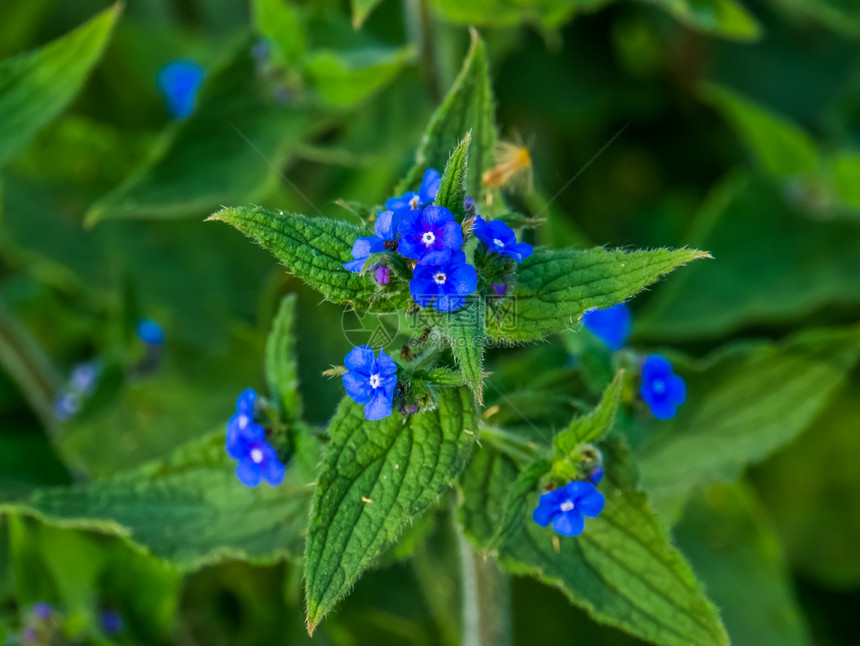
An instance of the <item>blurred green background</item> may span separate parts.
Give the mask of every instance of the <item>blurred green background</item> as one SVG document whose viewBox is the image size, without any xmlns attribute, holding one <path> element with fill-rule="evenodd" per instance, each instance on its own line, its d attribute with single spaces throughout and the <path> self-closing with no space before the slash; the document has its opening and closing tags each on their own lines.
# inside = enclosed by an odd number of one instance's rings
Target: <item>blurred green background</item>
<svg viewBox="0 0 860 646">
<path fill-rule="evenodd" d="M 0 127 L 0 501 L 13 501 L 37 487 L 87 481 L 149 462 L 223 425 L 240 390 L 263 385 L 262 348 L 281 295 L 298 292 L 298 352 L 306 421 L 322 426 L 341 397 L 340 385 L 319 375 L 348 351 L 340 307 L 324 303 L 233 230 L 202 220 L 221 205 L 249 204 L 354 219 L 337 201 L 381 204 L 409 166 L 427 121 L 457 73 L 474 25 L 487 43 L 502 135 L 525 137 L 534 159 L 535 191 L 513 197 L 518 209 L 547 218 L 532 241 L 551 246 L 692 246 L 709 250 L 717 260 L 686 268 L 633 301 L 635 345 L 671 347 L 697 358 L 733 340 L 780 339 L 798 329 L 856 324 L 860 318 L 860 5 L 849 0 L 647 0 L 355 0 L 351 1 L 127 0 L 110 33 L 88 33 L 70 60 L 45 77 L 38 129 Z M 713 487 L 692 499 L 675 530 L 676 539 L 717 603 L 736 644 L 860 645 L 854 612 L 860 603 L 860 484 L 854 460 L 860 450 L 860 371 L 856 371 L 799 439 L 752 469 L 739 484 Z M 183 575 L 114 537 L 42 525 L 33 518 L 0 515 L 0 634 L 14 645 L 33 602 L 51 602 L 83 643 L 168 644 L 305 644 L 300 571 L 293 565 L 256 565 L 230 560 Z M 367 576 L 312 641 L 318 644 L 456 644 L 457 585 L 449 516 L 440 511 L 431 537 L 408 562 L 393 555 Z M 0 118 L 28 67 L 18 55 L 45 46 L 112 6 L 100 0 L 3 0 L 0 12 Z M 527 579 L 514 580 L 512 626 L 515 644 L 632 644 L 633 638 L 593 623 L 558 592 Z M 173 119 L 158 86 L 159 71 L 174 60 L 196 61 L 206 72 L 191 118 Z M 76 364 L 96 358 L 103 368 L 98 388 L 71 420 L 57 421 L 54 400 Z M 141 317 L 156 320 L 167 334 L 157 365 L 151 365 L 133 326 Z M 520 381 L 534 357 L 564 352 L 560 344 L 496 355 Z M 102 609 L 121 612 L 124 631 L 112 637 L 90 629 Z M 732 574 L 741 571 L 762 583 L 753 593 Z"/>
</svg>

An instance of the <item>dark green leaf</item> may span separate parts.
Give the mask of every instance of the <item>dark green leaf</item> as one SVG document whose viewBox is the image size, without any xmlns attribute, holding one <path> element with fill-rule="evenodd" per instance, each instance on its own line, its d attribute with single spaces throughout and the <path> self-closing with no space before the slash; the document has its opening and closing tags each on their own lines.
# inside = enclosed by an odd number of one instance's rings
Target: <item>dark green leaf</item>
<svg viewBox="0 0 860 646">
<path fill-rule="evenodd" d="M 380 0 L 351 0 L 352 12 L 352 19 L 354 29 L 359 29 L 370 14 L 380 2 Z"/>
<path fill-rule="evenodd" d="M 485 333 L 485 316 L 486 304 L 483 298 L 469 298 L 465 306 L 454 312 L 438 314 L 437 319 L 440 332 L 450 344 L 452 353 L 464 380 L 476 397 L 479 404 L 483 405 L 483 368 Z"/>
<path fill-rule="evenodd" d="M 463 220 L 466 214 L 464 204 L 468 175 L 468 157 L 471 134 L 467 134 L 454 150 L 449 158 L 442 176 L 439 191 L 434 203 L 447 209 L 454 215 L 458 222 Z"/>
<path fill-rule="evenodd" d="M 293 294 L 283 297 L 266 345 L 265 367 L 271 395 L 276 399 L 280 412 L 290 420 L 299 420 L 301 412 L 301 403 L 298 391 L 298 367 L 297 363 L 294 330 L 296 311 L 296 296 Z"/>
</svg>

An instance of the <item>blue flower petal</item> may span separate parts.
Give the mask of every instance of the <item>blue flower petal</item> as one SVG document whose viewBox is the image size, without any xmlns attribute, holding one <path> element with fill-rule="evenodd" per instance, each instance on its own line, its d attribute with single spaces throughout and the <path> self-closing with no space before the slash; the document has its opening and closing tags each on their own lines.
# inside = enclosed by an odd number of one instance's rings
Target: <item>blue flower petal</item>
<svg viewBox="0 0 860 646">
<path fill-rule="evenodd" d="M 394 240 L 397 234 L 399 225 L 403 214 L 392 211 L 385 211 L 378 213 L 375 225 L 376 236 L 383 240 Z"/>
<path fill-rule="evenodd" d="M 539 525 L 543 527 L 548 526 L 559 512 L 557 505 L 545 504 L 542 502 L 533 510 L 533 520 Z"/>
<path fill-rule="evenodd" d="M 359 404 L 366 404 L 370 399 L 373 393 L 373 389 L 370 384 L 368 375 L 358 371 L 350 371 L 343 375 L 342 379 L 347 395 L 354 401 Z"/>
<path fill-rule="evenodd" d="M 591 490 L 578 498 L 575 502 L 575 509 L 585 516 L 592 518 L 597 517 L 605 507 L 605 498 L 603 494 L 595 489 L 592 484 Z"/>
<path fill-rule="evenodd" d="M 381 349 L 380 349 L 377 361 L 377 368 L 380 374 L 384 376 L 392 375 L 397 372 L 397 365 L 395 361 Z"/>
<path fill-rule="evenodd" d="M 645 401 L 649 404 L 649 409 L 654 417 L 660 420 L 666 420 L 671 419 L 677 415 L 677 406 L 675 403 L 668 401 L 649 401 L 651 402 Z"/>
<path fill-rule="evenodd" d="M 360 372 L 368 376 L 376 371 L 376 360 L 374 352 L 370 346 L 365 344 L 353 348 L 345 357 L 345 365 L 348 370 Z"/>
<path fill-rule="evenodd" d="M 441 175 L 437 170 L 430 168 L 424 174 L 419 191 L 419 198 L 423 206 L 428 204 L 436 198 L 441 184 Z"/>
<path fill-rule="evenodd" d="M 679 376 L 673 374 L 667 381 L 667 399 L 677 405 L 682 405 L 686 400 L 687 389 L 685 381 Z"/>
<path fill-rule="evenodd" d="M 258 396 L 255 390 L 251 388 L 248 388 L 241 393 L 237 399 L 236 404 L 236 412 L 245 413 L 253 416 L 256 401 Z"/>
<path fill-rule="evenodd" d="M 557 516 L 553 521 L 553 529 L 561 535 L 570 537 L 577 536 L 582 533 L 585 527 L 585 523 L 584 516 L 576 508 Z"/>
<path fill-rule="evenodd" d="M 465 305 L 466 299 L 462 296 L 442 294 L 436 297 L 433 304 L 435 310 L 439 312 L 448 312 L 455 311 L 461 308 Z"/>
<path fill-rule="evenodd" d="M 609 349 L 615 351 L 622 348 L 632 329 L 632 318 L 628 305 L 620 303 L 608 308 L 590 310 L 583 315 L 583 325 L 594 335 L 603 341 Z"/>
<path fill-rule="evenodd" d="M 372 421 L 376 421 L 384 418 L 390 415 L 392 410 L 392 400 L 382 388 L 378 388 L 374 390 L 369 402 L 365 406 L 364 410 L 366 419 Z"/>
<path fill-rule="evenodd" d="M 367 260 L 367 257 L 352 260 L 343 264 L 344 268 L 353 273 L 359 273 L 362 271 Z"/>
<path fill-rule="evenodd" d="M 192 114 L 194 107 L 197 92 L 204 78 L 205 70 L 195 62 L 191 61 L 178 60 L 168 63 L 159 70 L 157 78 L 157 84 L 158 88 L 164 96 L 168 111 L 174 119 L 186 119 Z"/>
<path fill-rule="evenodd" d="M 256 487 L 260 485 L 263 478 L 262 467 L 249 458 L 241 460 L 235 470 L 236 475 L 241 483 L 248 487 Z"/>
<path fill-rule="evenodd" d="M 665 379 L 674 372 L 671 362 L 661 355 L 653 354 L 647 357 L 643 365 L 642 372 L 642 380 L 650 382 L 656 379 Z"/>
</svg>

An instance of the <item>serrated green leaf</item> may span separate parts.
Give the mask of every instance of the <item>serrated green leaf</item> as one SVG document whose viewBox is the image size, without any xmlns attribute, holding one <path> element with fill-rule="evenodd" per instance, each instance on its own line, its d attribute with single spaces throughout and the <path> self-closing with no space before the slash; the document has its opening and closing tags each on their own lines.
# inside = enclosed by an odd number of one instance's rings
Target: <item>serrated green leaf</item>
<svg viewBox="0 0 860 646">
<path fill-rule="evenodd" d="M 305 52 L 305 32 L 299 11 L 290 3 L 283 0 L 253 0 L 251 8 L 255 27 L 275 47 L 275 58 L 282 64 L 290 65 L 296 63 Z"/>
<path fill-rule="evenodd" d="M 312 507 L 306 554 L 307 629 L 312 633 L 321 620 L 350 589 L 373 560 L 393 542 L 412 518 L 428 508 L 467 464 L 477 429 L 477 417 L 473 399 L 466 389 L 443 389 L 437 394 L 437 408 L 403 418 L 396 413 L 378 422 L 365 421 L 362 407 L 347 399 L 343 401 L 329 428 L 331 439 L 318 479 Z"/>
<path fill-rule="evenodd" d="M 492 336 L 520 342 L 540 340 L 548 334 L 558 333 L 572 328 L 587 309 L 606 308 L 626 300 L 674 269 L 696 259 L 710 257 L 708 253 L 691 249 L 662 249 L 628 252 L 595 248 L 588 250 L 556 250 L 538 249 L 518 267 L 516 282 L 510 296 L 491 311 L 493 316 L 488 318 L 487 329 Z"/>
<path fill-rule="evenodd" d="M 779 345 L 744 345 L 728 349 L 704 362 L 704 367 L 697 373 L 684 374 L 688 384 L 688 397 L 678 416 L 661 424 L 647 445 L 641 449 L 643 486 L 659 505 L 671 503 L 697 486 L 736 479 L 748 465 L 759 462 L 774 451 L 797 437 L 823 408 L 860 356 L 860 333 L 856 330 L 821 330 L 800 334 Z"/>
<path fill-rule="evenodd" d="M 343 221 L 263 209 L 259 207 L 224 208 L 212 215 L 209 219 L 221 221 L 231 225 L 272 253 L 291 273 L 322 293 L 325 298 L 338 304 L 351 304 L 357 307 L 368 307 L 377 289 L 369 277 L 347 271 L 342 265 L 352 259 L 351 249 L 356 239 L 368 233 L 362 229 Z"/>
<path fill-rule="evenodd" d="M 619 371 L 605 391 L 598 405 L 586 415 L 573 419 L 569 427 L 557 434 L 553 439 L 553 444 L 560 455 L 568 455 L 583 443 L 593 443 L 602 439 L 610 430 L 619 404 L 623 383 L 624 371 Z"/>
<path fill-rule="evenodd" d="M 172 562 L 181 570 L 189 571 L 230 557 L 268 563 L 301 554 L 304 531 L 312 489 L 309 485 L 317 462 L 316 442 L 307 438 L 297 448 L 282 485 L 251 490 L 240 483 L 234 472 L 236 463 L 227 456 L 224 446 L 224 432 L 218 432 L 179 449 L 167 459 L 90 484 L 37 490 L 25 503 L 0 504 L 0 512 L 33 515 L 48 525 L 86 529 L 119 536 L 153 555 Z"/>
<path fill-rule="evenodd" d="M 438 314 L 437 318 L 439 331 L 451 345 L 451 351 L 465 383 L 471 389 L 479 404 L 483 405 L 483 375 L 486 302 L 481 298 L 467 298 L 465 306 L 453 312 Z"/>
<path fill-rule="evenodd" d="M 363 24 L 371 12 L 374 10 L 381 0 L 351 0 L 352 16 L 352 21 L 354 29 L 359 29 Z"/>
<path fill-rule="evenodd" d="M 38 50 L 0 61 L 0 165 L 29 143 L 37 131 L 61 112 L 77 93 L 100 57 L 121 11 L 121 4 L 117 3 L 77 29 Z"/>
<path fill-rule="evenodd" d="M 298 420 L 301 414 L 301 403 L 298 391 L 298 369 L 294 333 L 297 300 L 294 293 L 283 298 L 267 341 L 265 357 L 265 369 L 271 395 L 276 399 L 279 410 L 287 419 Z"/>
<path fill-rule="evenodd" d="M 414 189 L 419 183 L 424 172 L 429 168 L 442 169 L 445 165 L 451 152 L 458 144 L 465 133 L 471 132 L 471 139 L 468 160 L 469 173 L 466 189 L 468 194 L 476 198 L 484 193 L 481 182 L 482 173 L 493 166 L 493 150 L 497 135 L 494 116 L 494 105 L 486 49 L 480 37 L 473 30 L 471 46 L 455 83 L 431 119 L 416 156 L 416 162 L 400 185 L 400 192 Z"/>
<path fill-rule="evenodd" d="M 471 133 L 467 133 L 463 139 L 454 150 L 449 158 L 442 176 L 438 193 L 434 203 L 447 209 L 453 214 L 458 222 L 462 221 L 466 215 L 464 203 L 468 176 L 468 156 L 471 137 Z"/>
<path fill-rule="evenodd" d="M 538 526 L 530 516 L 541 492 L 534 490 L 518 504 L 521 511 L 518 529 L 508 534 L 497 551 L 500 562 L 512 573 L 534 576 L 546 584 L 556 586 L 576 605 L 582 608 L 596 621 L 611 625 L 660 646 L 720 645 L 729 644 L 715 607 L 708 601 L 689 566 L 672 544 L 663 524 L 653 513 L 646 497 L 637 491 L 628 471 L 632 468 L 626 451 L 616 445 L 607 460 L 607 476 L 602 487 L 607 498 L 606 507 L 597 519 L 587 519 L 585 532 L 576 538 L 555 536 L 551 529 Z M 517 480 L 519 471 L 514 462 L 487 446 L 477 451 L 461 480 L 461 517 L 467 534 L 479 548 L 493 548 L 491 541 L 503 519 L 511 484 Z"/>
</svg>

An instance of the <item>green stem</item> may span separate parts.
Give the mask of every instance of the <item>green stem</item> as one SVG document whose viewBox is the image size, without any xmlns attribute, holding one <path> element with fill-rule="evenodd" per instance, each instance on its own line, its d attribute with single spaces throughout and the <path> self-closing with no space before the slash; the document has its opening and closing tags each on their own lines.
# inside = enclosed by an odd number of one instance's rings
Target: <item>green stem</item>
<svg viewBox="0 0 860 646">
<path fill-rule="evenodd" d="M 410 42 L 414 44 L 418 52 L 420 69 L 433 98 L 437 103 L 441 102 L 444 92 L 438 70 L 438 64 L 434 35 L 434 27 L 428 0 L 404 0 L 404 16 L 407 35 Z"/>
</svg>

